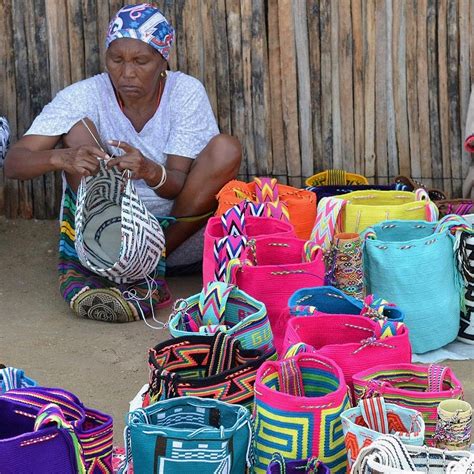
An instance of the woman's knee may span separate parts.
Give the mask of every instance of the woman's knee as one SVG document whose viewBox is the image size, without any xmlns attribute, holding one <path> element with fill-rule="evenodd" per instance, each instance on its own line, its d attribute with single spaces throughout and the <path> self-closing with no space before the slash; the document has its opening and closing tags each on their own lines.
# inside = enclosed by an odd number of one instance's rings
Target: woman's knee
<svg viewBox="0 0 474 474">
<path fill-rule="evenodd" d="M 225 134 L 219 134 L 211 139 L 208 145 L 209 150 L 212 157 L 212 162 L 215 167 L 216 171 L 228 173 L 233 175 L 237 175 L 242 159 L 242 148 L 238 138 Z"/>
</svg>

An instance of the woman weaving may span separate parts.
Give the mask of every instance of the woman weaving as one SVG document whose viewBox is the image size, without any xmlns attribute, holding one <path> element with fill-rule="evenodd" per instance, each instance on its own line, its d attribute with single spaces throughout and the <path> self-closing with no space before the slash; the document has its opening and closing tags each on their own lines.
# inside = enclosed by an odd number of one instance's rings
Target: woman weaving
<svg viewBox="0 0 474 474">
<path fill-rule="evenodd" d="M 59 271 L 61 292 L 77 314 L 89 318 L 123 322 L 137 319 L 137 309 L 123 297 L 124 292 L 131 290 L 130 286 L 117 285 L 91 272 L 80 264 L 74 249 L 74 221 L 77 189 L 82 177 L 94 175 L 99 171 L 99 160 L 107 160 L 107 166 L 129 171 L 142 200 L 155 216 L 178 218 L 165 232 L 168 269 L 176 273 L 198 263 L 202 256 L 203 235 L 199 231 L 205 222 L 205 218 L 215 207 L 215 196 L 222 186 L 237 175 L 241 159 L 241 147 L 235 138 L 220 134 L 205 89 L 197 79 L 182 73 L 169 71 L 168 58 L 175 31 L 158 9 L 149 4 L 122 7 L 111 21 L 106 41 L 106 72 L 74 84 L 61 91 L 43 110 L 23 137 L 10 150 L 5 161 L 5 173 L 8 178 L 31 179 L 51 171 L 60 170 L 64 172 L 65 182 L 63 198 Z M 167 303 L 170 297 L 164 280 L 155 279 L 158 289 L 154 296 L 154 307 Z M 139 294 L 147 293 L 146 286 L 134 285 L 132 289 Z M 146 314 L 151 308 L 141 303 Z M 55 148 L 62 139 L 63 148 Z"/>
</svg>

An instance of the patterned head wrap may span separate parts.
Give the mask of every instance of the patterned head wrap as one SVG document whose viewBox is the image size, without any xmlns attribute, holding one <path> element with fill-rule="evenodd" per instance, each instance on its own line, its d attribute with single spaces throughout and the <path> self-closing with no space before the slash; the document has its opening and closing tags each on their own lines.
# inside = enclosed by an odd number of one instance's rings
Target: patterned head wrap
<svg viewBox="0 0 474 474">
<path fill-rule="evenodd" d="M 168 60 L 171 47 L 174 41 L 174 29 L 166 19 L 158 8 L 148 3 L 136 5 L 127 5 L 120 9 L 110 23 L 106 40 L 107 49 L 115 39 L 124 38 L 132 38 L 140 40 L 148 44 L 159 52 L 165 60 Z"/>
</svg>

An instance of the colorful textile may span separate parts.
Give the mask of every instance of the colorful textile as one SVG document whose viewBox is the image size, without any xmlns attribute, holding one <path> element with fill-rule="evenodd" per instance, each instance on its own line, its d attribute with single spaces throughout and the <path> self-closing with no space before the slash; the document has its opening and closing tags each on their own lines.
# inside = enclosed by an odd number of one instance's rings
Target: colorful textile
<svg viewBox="0 0 474 474">
<path fill-rule="evenodd" d="M 30 387 L 36 386 L 37 382 L 25 376 L 24 371 L 22 370 L 10 367 L 0 368 L 0 395 L 10 390 L 14 389 Z"/>
<path fill-rule="evenodd" d="M 175 32 L 173 28 L 159 9 L 148 3 L 143 3 L 136 5 L 127 5 L 121 8 L 110 22 L 106 40 L 106 47 L 108 48 L 111 42 L 120 38 L 132 38 L 140 40 L 148 44 L 159 52 L 165 60 L 168 60 L 171 48 L 173 44 Z"/>
<path fill-rule="evenodd" d="M 314 455 L 327 465 L 331 473 L 341 474 L 346 472 L 346 458 L 340 414 L 350 406 L 347 389 L 341 370 L 332 360 L 309 353 L 301 353 L 289 359 L 265 362 L 258 372 L 255 387 L 255 430 L 256 464 L 254 469 L 257 474 L 265 473 L 272 459 L 272 454 L 277 450 L 287 461 L 306 459 Z"/>
<path fill-rule="evenodd" d="M 12 390 L 0 396 L 0 413 L 4 413 L 5 407 L 15 406 L 13 412 L 18 413 L 17 422 L 20 426 L 25 426 L 25 413 L 28 426 L 31 426 L 31 417 L 37 417 L 51 403 L 57 405 L 64 415 L 68 423 L 61 426 L 69 432 L 72 425 L 82 450 L 87 474 L 103 474 L 111 471 L 112 467 L 113 420 L 109 415 L 90 408 L 85 407 L 77 397 L 71 393 L 57 388 L 32 387 Z M 48 421 L 49 413 L 41 416 L 37 425 L 38 429 Z M 52 419 L 57 420 L 58 414 L 57 409 L 52 415 Z M 78 452 L 78 445 L 74 440 L 74 452 Z M 17 472 L 41 472 L 34 469 Z M 64 472 L 60 470 L 51 470 L 45 472 Z"/>
<path fill-rule="evenodd" d="M 341 414 L 344 437 L 347 453 L 349 468 L 353 464 L 362 448 L 369 445 L 375 440 L 385 434 L 391 434 L 398 437 L 405 444 L 422 446 L 424 439 L 425 424 L 420 413 L 414 410 L 400 407 L 394 404 L 385 403 L 383 397 L 375 397 L 359 400 L 358 407 L 350 408 Z"/>
<path fill-rule="evenodd" d="M 291 461 L 286 461 L 279 452 L 275 452 L 272 457 L 272 459 L 267 469 L 266 474 L 330 474 L 329 468 L 315 457 L 314 456 L 308 459 Z"/>
<path fill-rule="evenodd" d="M 326 185 L 330 186 L 339 185 L 368 185 L 368 181 L 366 177 L 358 174 L 346 172 L 345 170 L 329 169 L 316 174 L 306 179 L 305 184 L 308 186 L 321 186 Z"/>
<path fill-rule="evenodd" d="M 265 360 L 274 356 L 274 351 L 265 353 L 261 350 L 243 350 L 238 340 L 221 332 L 217 332 L 213 337 L 205 336 L 184 336 L 166 341 L 149 350 L 150 386 L 144 400 L 144 407 L 157 401 L 184 396 L 194 396 L 217 399 L 228 403 L 239 404 L 251 408 L 253 404 L 253 388 L 257 370 Z"/>
<path fill-rule="evenodd" d="M 75 229 L 76 195 L 68 185 L 65 190 L 62 204 L 59 251 L 59 262 L 58 266 L 59 274 L 60 291 L 65 300 L 72 306 L 74 298 L 82 292 L 93 289 L 112 288 L 122 294 L 135 293 L 139 298 L 132 299 L 129 303 L 134 319 L 139 319 L 140 308 L 147 318 L 152 314 L 149 298 L 146 297 L 149 291 L 148 284 L 145 280 L 131 284 L 115 284 L 108 279 L 97 275 L 83 266 L 79 260 L 75 248 Z M 166 283 L 163 279 L 165 262 L 162 257 L 151 282 L 155 290 L 152 295 L 153 307 L 158 308 L 166 306 L 170 303 L 171 297 Z M 101 308 L 105 318 L 113 318 L 113 305 L 109 309 Z M 162 225 L 166 224 L 165 220 Z"/>
<path fill-rule="evenodd" d="M 219 282 L 211 282 L 204 288 L 200 294 L 194 295 L 184 300 L 178 300 L 175 305 L 175 309 L 169 319 L 169 330 L 172 337 L 189 336 L 194 334 L 211 335 L 218 331 L 231 335 L 241 342 L 243 349 L 260 349 L 266 352 L 274 350 L 272 333 L 265 305 L 234 286 Z"/>
<path fill-rule="evenodd" d="M 426 426 L 425 437 L 427 444 L 432 445 L 437 418 L 437 406 L 443 399 L 463 399 L 463 387 L 450 368 L 436 365 L 431 365 L 427 367 L 406 363 L 395 363 L 375 366 L 354 374 L 353 379 L 354 392 L 357 398 L 366 398 L 374 396 L 383 396 L 386 402 L 397 404 L 401 406 L 419 411 L 423 416 Z"/>
<path fill-rule="evenodd" d="M 10 129 L 8 121 L 5 117 L 0 117 L 0 168 L 2 168 L 4 160 L 6 156 L 10 143 Z"/>
</svg>

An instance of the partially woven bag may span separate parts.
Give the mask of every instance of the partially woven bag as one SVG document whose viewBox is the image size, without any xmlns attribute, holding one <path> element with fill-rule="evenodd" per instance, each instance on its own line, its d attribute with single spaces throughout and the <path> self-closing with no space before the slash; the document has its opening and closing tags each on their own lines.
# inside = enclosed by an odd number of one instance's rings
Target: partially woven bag
<svg viewBox="0 0 474 474">
<path fill-rule="evenodd" d="M 391 434 L 397 437 L 405 444 L 409 445 L 422 446 L 424 441 L 425 424 L 420 413 L 415 410 L 404 408 L 395 404 L 385 403 L 383 397 L 375 397 L 367 399 L 361 399 L 356 407 L 344 411 L 341 415 L 349 467 L 352 466 L 362 448 L 369 445 L 374 441 L 385 434 Z"/>
<path fill-rule="evenodd" d="M 319 315 L 304 317 L 294 317 L 289 320 L 286 331 L 284 349 L 288 349 L 293 345 L 301 342 L 314 348 L 317 354 L 332 359 L 342 370 L 347 384 L 352 387 L 352 378 L 355 373 L 372 367 L 375 361 L 389 363 L 402 362 L 409 363 L 412 356 L 407 327 L 402 323 L 383 321 L 374 321 L 370 319 L 354 315 Z"/>
<path fill-rule="evenodd" d="M 200 293 L 183 300 L 178 300 L 175 305 L 175 309 L 169 320 L 169 331 L 173 337 L 187 336 L 195 334 L 207 335 L 211 336 L 217 332 L 222 332 L 235 337 L 241 344 L 243 349 L 260 349 L 266 352 L 274 350 L 272 333 L 265 305 L 234 286 L 221 282 L 211 282 Z"/>
<path fill-rule="evenodd" d="M 410 339 L 414 353 L 422 353 L 437 349 L 451 342 L 456 338 L 459 328 L 462 293 L 462 286 L 461 276 L 456 266 L 455 240 L 451 232 L 452 227 L 465 225 L 465 221 L 460 217 L 448 217 L 435 223 L 423 221 L 386 221 L 374 226 L 365 232 L 364 265 L 367 292 L 382 295 L 388 300 L 396 302 L 405 312 L 405 322 L 410 330 Z"/>
<path fill-rule="evenodd" d="M 238 339 L 218 331 L 213 337 L 203 336 L 184 336 L 166 341 L 149 350 L 149 389 L 144 399 L 144 407 L 157 401 L 184 396 L 193 396 L 217 399 L 228 403 L 239 404 L 251 408 L 253 404 L 253 388 L 257 371 L 264 361 L 274 356 L 274 351 L 265 353 L 261 350 L 243 350 Z"/>
<path fill-rule="evenodd" d="M 10 367 L 0 366 L 0 395 L 10 390 L 14 389 L 32 387 L 36 386 L 37 382 L 30 378 L 25 375 L 23 370 Z"/>
<path fill-rule="evenodd" d="M 76 235 L 75 248 L 82 265 L 97 274 L 118 283 L 126 283 L 143 279 L 155 270 L 162 255 L 165 243 L 164 233 L 158 221 L 148 210 L 138 194 L 132 179 L 125 178 L 116 168 L 107 169 L 104 159 L 100 161 L 99 171 L 97 175 L 82 178 L 77 195 L 77 207 L 75 225 Z"/>
<path fill-rule="evenodd" d="M 266 474 L 330 474 L 329 468 L 315 457 L 314 456 L 308 459 L 291 461 L 286 461 L 279 452 L 275 452 L 272 457 L 272 459 L 267 469 Z"/>
<path fill-rule="evenodd" d="M 222 216 L 210 218 L 205 229 L 204 240 L 203 263 L 203 285 L 211 281 L 224 281 L 227 265 L 231 259 L 240 257 L 246 244 L 250 239 L 266 235 L 295 237 L 294 230 L 292 224 L 274 218 L 258 216 L 254 213 L 256 205 L 248 201 L 242 201 L 241 203 L 227 210 Z"/>
<path fill-rule="evenodd" d="M 340 414 L 350 406 L 347 388 L 341 370 L 331 359 L 311 353 L 300 353 L 293 357 L 278 361 L 266 361 L 259 370 L 255 384 L 255 436 L 256 456 L 255 473 L 263 474 L 272 460 L 272 455 L 276 450 L 288 461 L 304 459 L 315 456 L 327 466 L 333 474 L 345 474 L 347 466 Z"/>
<path fill-rule="evenodd" d="M 406 363 L 396 363 L 395 361 L 391 364 L 377 365 L 360 372 L 354 374 L 353 379 L 354 392 L 357 398 L 366 398 L 374 396 L 383 396 L 386 402 L 395 403 L 401 406 L 419 411 L 423 416 L 426 426 L 425 437 L 427 444 L 432 444 L 436 425 L 438 404 L 444 399 L 463 399 L 463 386 L 450 368 L 438 365 L 422 366 Z"/>
<path fill-rule="evenodd" d="M 252 201 L 263 206 L 261 215 L 291 222 L 298 237 L 304 239 L 309 238 L 316 216 L 316 197 L 314 193 L 289 186 L 278 184 L 276 179 L 264 178 L 255 178 L 253 182 L 247 183 L 235 180 L 228 182 L 220 191 L 217 196 L 218 202 L 217 216 L 221 216 L 225 211 L 244 200 Z"/>
</svg>

